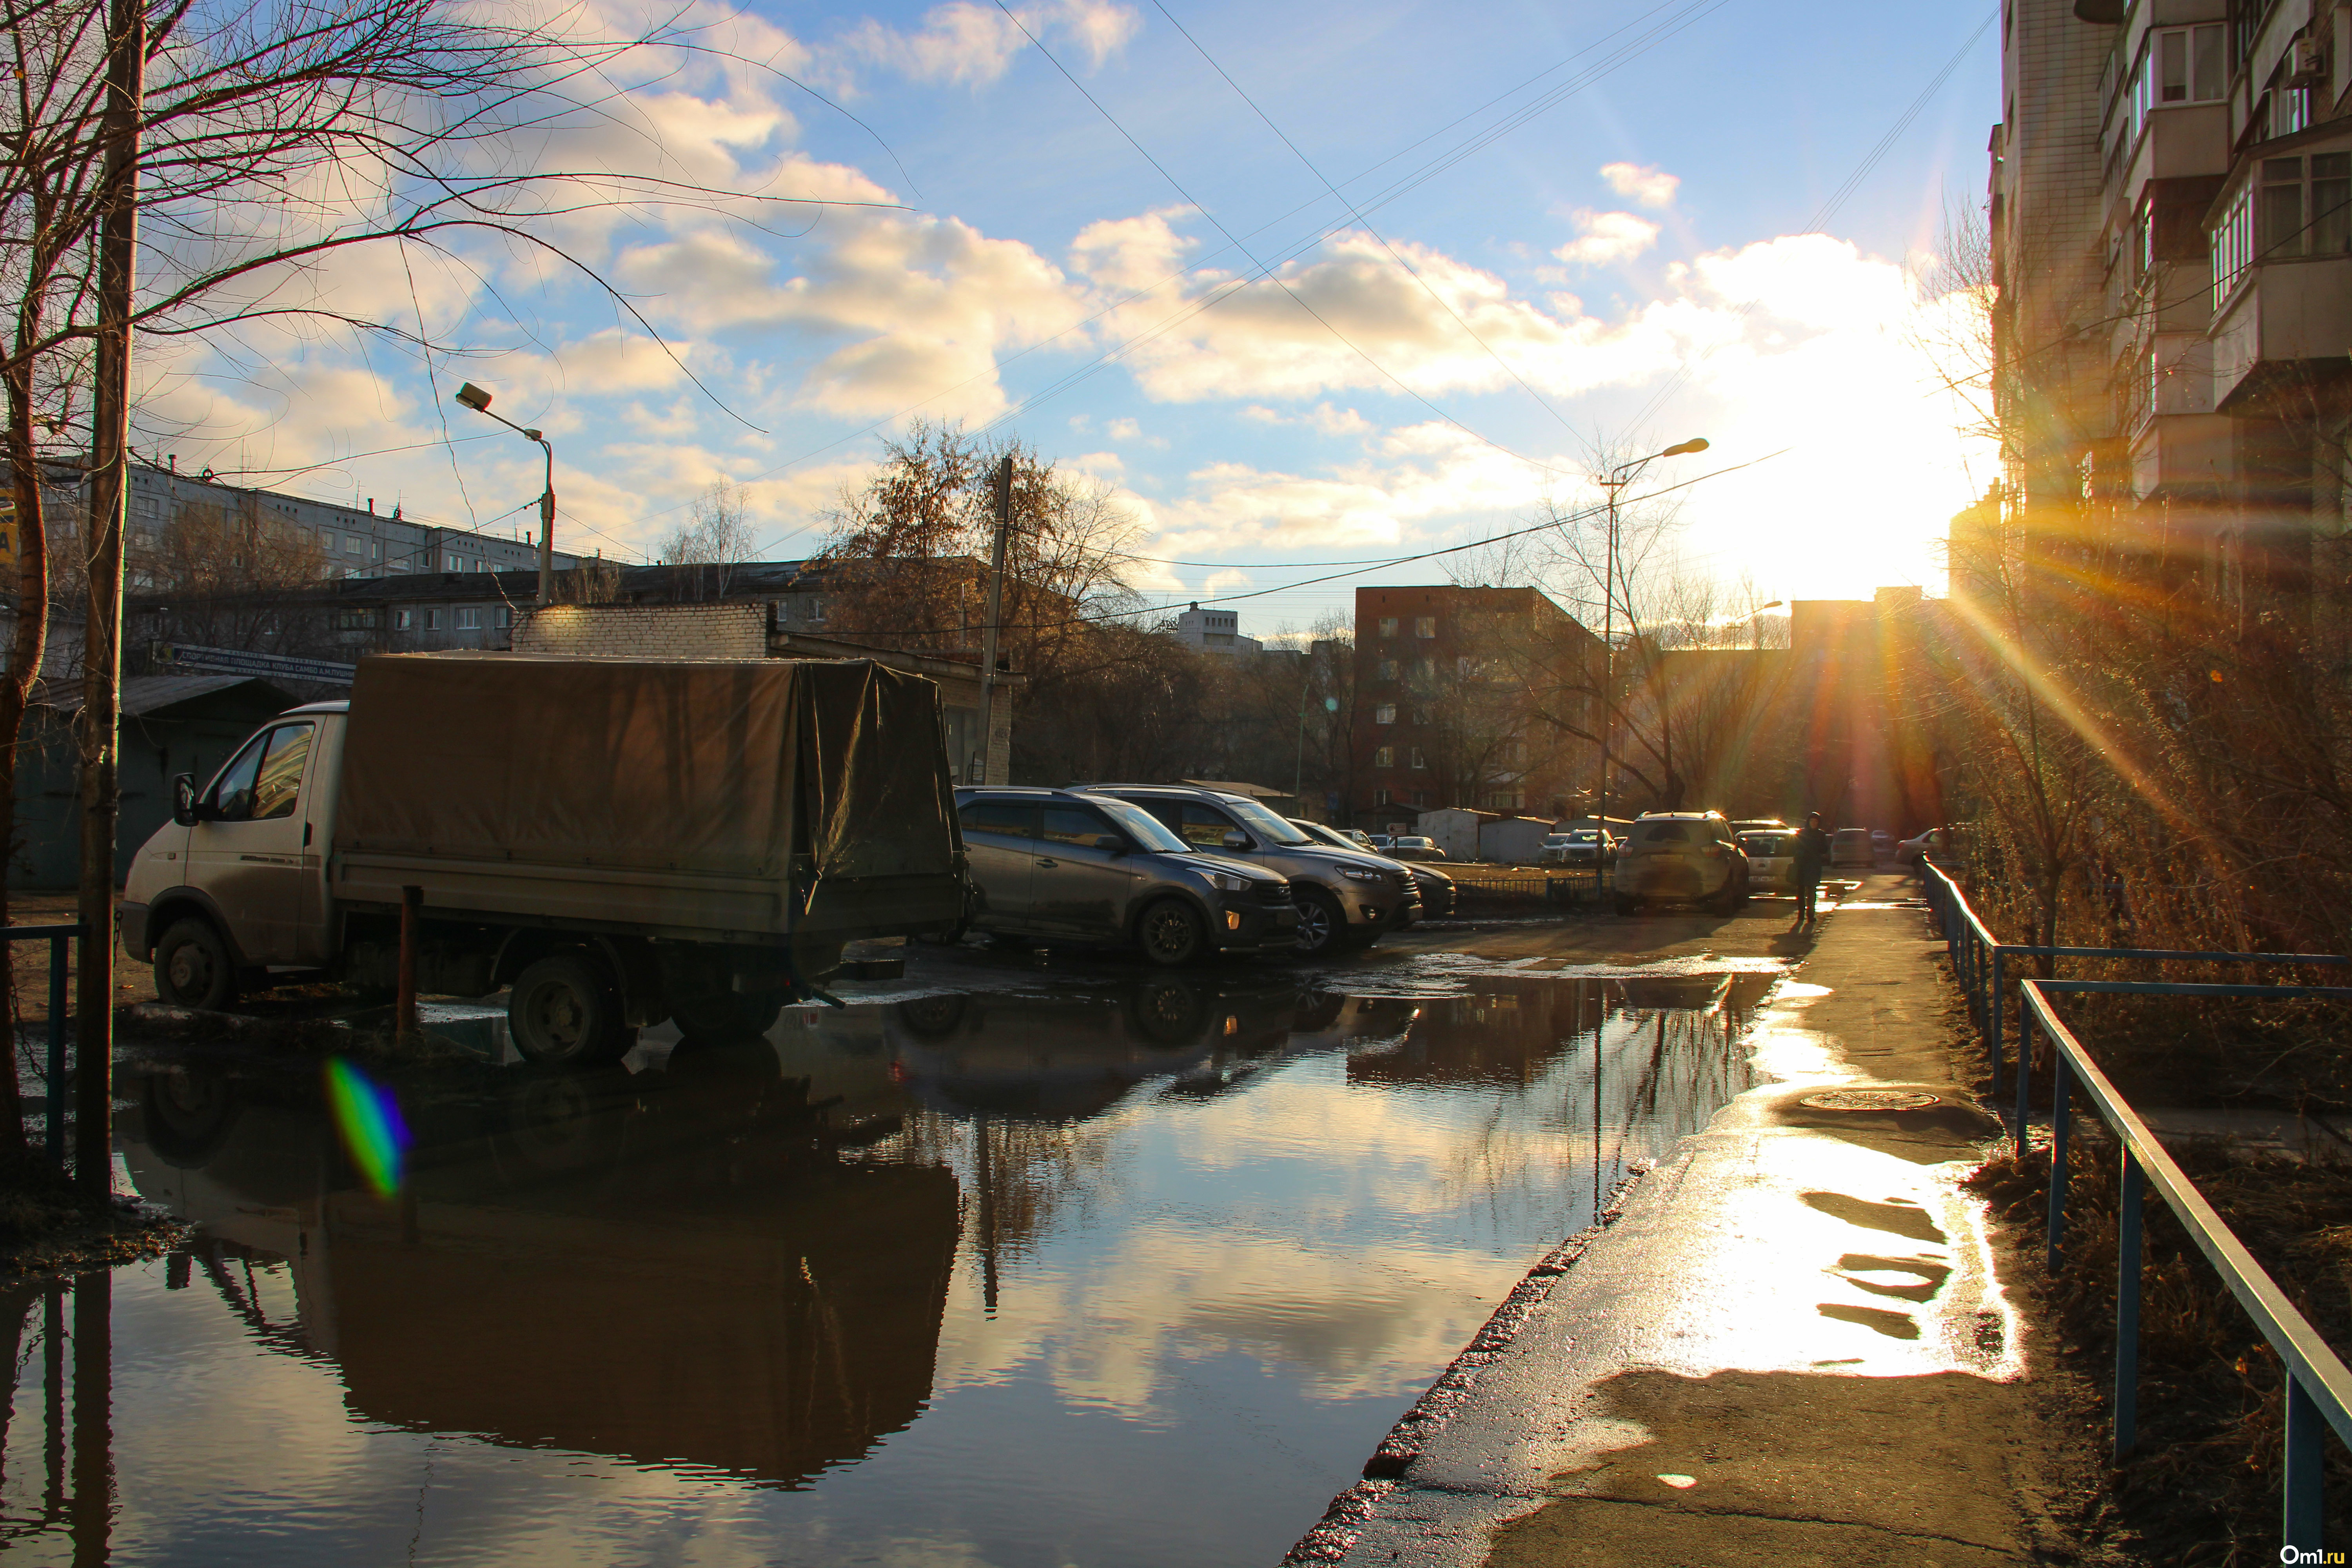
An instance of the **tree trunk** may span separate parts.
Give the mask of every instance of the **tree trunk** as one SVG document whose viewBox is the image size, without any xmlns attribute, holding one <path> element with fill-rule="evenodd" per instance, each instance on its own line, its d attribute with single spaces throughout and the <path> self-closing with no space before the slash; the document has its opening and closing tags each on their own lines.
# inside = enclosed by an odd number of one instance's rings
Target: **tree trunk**
<svg viewBox="0 0 2352 1568">
<path fill-rule="evenodd" d="M 21 359 L 5 373 L 5 449 L 13 491 L 17 567 L 17 617 L 6 670 L 0 673 L 0 921 L 9 924 L 7 876 L 16 833 L 19 743 L 33 682 L 37 679 L 45 650 L 48 616 L 47 560 L 42 489 L 34 439 L 33 364 Z M 22 1153 L 27 1147 L 18 1076 L 15 1070 L 15 1027 L 18 1014 L 13 947 L 10 943 L 9 962 L 0 973 L 0 1014 L 10 1034 L 10 1070 L 0 1071 L 0 1157 Z M 49 1085 L 50 1125 L 53 1131 L 62 1121 L 61 1085 Z"/>
</svg>

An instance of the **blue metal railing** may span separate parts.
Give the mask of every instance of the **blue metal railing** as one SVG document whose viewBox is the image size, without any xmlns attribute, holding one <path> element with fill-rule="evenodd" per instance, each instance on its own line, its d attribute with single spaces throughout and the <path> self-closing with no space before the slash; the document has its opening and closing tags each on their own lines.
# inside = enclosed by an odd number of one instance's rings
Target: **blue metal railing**
<svg viewBox="0 0 2352 1568">
<path fill-rule="evenodd" d="M 49 942 L 45 1132 L 45 1150 L 51 1163 L 62 1170 L 66 1163 L 65 1104 L 68 942 L 86 937 L 86 927 L 77 923 L 28 926 L 0 926 L 0 938 L 8 942 L 46 940 Z M 13 1039 L 5 1070 L 15 1070 Z"/>
<path fill-rule="evenodd" d="M 2041 957 L 2267 964 L 2282 966 L 2352 966 L 2352 955 L 2168 950 L 2007 943 L 1998 941 L 1969 906 L 1960 888 L 1941 868 L 1924 860 L 1920 864 L 1926 900 L 1935 916 L 1973 1021 L 1990 1053 L 1992 1096 L 2000 1095 L 2004 1067 L 2003 993 L 2010 959 Z M 2069 983 L 2087 991 L 2117 987 L 2132 994 L 2352 996 L 2352 988 L 2263 986 L 2165 991 L 2153 983 L 2124 982 Z M 2022 1148 L 2030 1108 L 2031 1060 L 2021 1021 L 2011 1135 Z"/>
<path fill-rule="evenodd" d="M 2075 1088 L 2116 1135 L 2121 1149 L 2114 1408 L 2114 1454 L 2119 1461 L 2136 1442 L 2138 1314 L 2141 1280 L 2143 1194 L 2151 1184 L 2278 1355 L 2285 1370 L 2283 1545 L 2321 1562 L 2325 1427 L 2352 1445 L 2352 1372 L 2292 1304 L 2109 1081 L 2051 1006 L 2052 993 L 2093 991 L 2168 994 L 2275 994 L 2293 988 L 2027 980 L 2022 983 L 2021 1034 L 2039 1030 L 2053 1046 L 2053 1159 L 2049 1190 L 2048 1262 L 2054 1273 L 2063 1246 L 2071 1103 Z M 2352 988 L 2329 988 L 2334 994 L 2352 995 Z"/>
</svg>

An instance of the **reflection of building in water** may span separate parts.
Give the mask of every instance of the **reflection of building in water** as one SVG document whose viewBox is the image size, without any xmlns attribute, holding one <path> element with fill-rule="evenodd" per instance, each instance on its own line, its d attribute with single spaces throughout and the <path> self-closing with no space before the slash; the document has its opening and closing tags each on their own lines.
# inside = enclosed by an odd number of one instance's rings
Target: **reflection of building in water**
<svg viewBox="0 0 2352 1568">
<path fill-rule="evenodd" d="M 299 1321 L 273 1335 L 277 1348 L 333 1360 L 354 1415 L 421 1430 L 468 1432 L 498 1443 L 577 1449 L 652 1465 L 689 1465 L 784 1485 L 862 1457 L 881 1436 L 911 1425 L 927 1401 L 960 1222 L 957 1181 L 949 1169 L 842 1157 L 800 1080 L 781 1079 L 762 1041 L 688 1054 L 676 1084 L 666 1072 L 569 1075 L 510 1069 L 489 1076 L 495 1097 L 412 1107 L 420 1142 L 405 1191 L 387 1203 L 358 1188 L 314 1100 L 257 1101 L 241 1081 L 164 1074 L 133 1089 L 141 1108 L 124 1154 L 140 1193 L 199 1223 L 198 1256 L 224 1243 L 283 1258 L 299 1299 Z"/>
</svg>

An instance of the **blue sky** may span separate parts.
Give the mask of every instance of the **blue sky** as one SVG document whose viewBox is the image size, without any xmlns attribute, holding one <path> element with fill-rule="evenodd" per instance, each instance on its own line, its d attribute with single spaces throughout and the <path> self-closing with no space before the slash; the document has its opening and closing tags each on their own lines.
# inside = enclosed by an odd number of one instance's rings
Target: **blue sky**
<svg viewBox="0 0 2352 1568">
<path fill-rule="evenodd" d="M 697 5 L 705 35 L 824 91 L 839 110 L 764 70 L 670 53 L 634 62 L 632 110 L 555 139 L 532 156 L 668 170 L 731 191 L 904 205 L 763 207 L 751 201 L 567 224 L 562 240 L 618 284 L 669 345 L 666 353 L 590 285 L 509 251 L 350 258 L 316 281 L 338 307 L 425 322 L 434 340 L 479 352 L 434 361 L 330 336 L 290 337 L 257 353 L 148 360 L 150 421 L 181 457 L 318 496 L 400 500 L 412 514 L 510 530 L 528 522 L 538 454 L 446 401 L 459 378 L 493 387 L 500 411 L 555 439 L 563 545 L 645 558 L 713 478 L 745 481 L 765 555 L 797 556 L 822 538 L 818 516 L 910 414 L 993 422 L 1117 489 L 1150 534 L 1141 552 L 1213 566 L 1146 565 L 1145 585 L 1173 598 L 1244 592 L 1244 629 L 1265 635 L 1347 605 L 1355 583 L 1444 580 L 1428 563 L 1265 595 L 1311 572 L 1275 563 L 1370 559 L 1470 540 L 1595 496 L 1581 470 L 1595 439 L 1641 452 L 1703 433 L 1714 450 L 1653 469 L 1662 480 L 1768 459 L 1684 491 L 1675 545 L 1688 573 L 1751 583 L 1757 597 L 1842 596 L 1906 581 L 1941 591 L 1934 539 L 1992 472 L 1989 453 L 1953 434 L 1958 414 L 1919 342 L 1953 307 L 1918 298 L 1912 269 L 1938 239 L 1948 202 L 1978 200 L 1999 88 L 1990 29 L 1827 223 L 1808 225 L 1984 20 L 1982 14 L 1833 2 L 1793 9 L 1743 0 L 1625 0 L 1561 6 L 1008 0 L 1024 26 L 1145 149 L 1139 153 L 993 3 L 927 6 Z M 1631 57 L 1482 146 L 1459 145 L 1622 50 Z M 1405 174 L 1418 182 L 1351 216 L 1314 170 L 1361 203 Z M 1294 143 L 1295 153 L 1180 32 L 1171 14 Z M 1289 287 L 1256 279 L 1230 231 Z"/>
</svg>

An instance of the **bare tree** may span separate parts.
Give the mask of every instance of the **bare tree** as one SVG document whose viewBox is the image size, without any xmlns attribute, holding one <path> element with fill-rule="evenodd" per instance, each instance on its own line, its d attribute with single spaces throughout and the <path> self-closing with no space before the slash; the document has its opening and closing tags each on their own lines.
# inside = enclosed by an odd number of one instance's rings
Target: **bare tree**
<svg viewBox="0 0 2352 1568">
<path fill-rule="evenodd" d="M 690 595 L 699 601 L 707 581 L 713 597 L 723 599 L 734 569 L 749 558 L 757 543 L 748 517 L 748 489 L 739 482 L 720 477 L 690 503 L 688 520 L 673 530 L 661 546 L 660 558 L 673 567 L 690 569 Z"/>
</svg>

